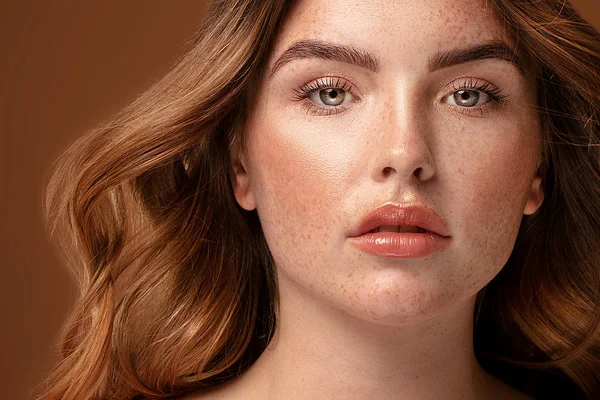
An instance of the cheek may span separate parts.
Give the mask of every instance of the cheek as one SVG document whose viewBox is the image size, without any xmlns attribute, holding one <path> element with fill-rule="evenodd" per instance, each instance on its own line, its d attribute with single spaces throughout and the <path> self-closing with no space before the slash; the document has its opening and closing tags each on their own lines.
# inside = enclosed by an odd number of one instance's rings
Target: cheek
<svg viewBox="0 0 600 400">
<path fill-rule="evenodd" d="M 474 287 L 480 288 L 495 276 L 505 264 L 511 253 L 518 233 L 536 164 L 537 146 L 513 126 L 502 130 L 505 134 L 497 135 L 496 139 L 477 150 L 469 149 L 467 154 L 463 153 L 459 176 L 459 184 L 452 192 L 455 199 L 451 202 L 457 206 L 453 212 L 455 220 L 462 221 L 456 232 L 464 246 L 460 250 L 467 265 L 482 268 L 476 275 L 471 276 L 472 268 L 464 278 L 471 280 Z"/>
<path fill-rule="evenodd" d="M 258 189 L 257 194 L 257 208 L 265 236 L 277 265 L 291 265 L 297 268 L 310 268 L 311 263 L 317 263 L 333 244 L 332 240 L 335 236 L 331 228 L 340 225 L 339 208 L 342 197 L 347 190 L 344 181 L 348 174 L 343 160 L 345 149 L 335 145 L 333 137 L 323 134 L 306 134 L 315 128 L 308 128 L 295 124 L 286 128 L 279 125 L 263 123 L 261 128 L 257 127 L 253 132 L 261 132 L 253 140 L 254 187 Z"/>
</svg>

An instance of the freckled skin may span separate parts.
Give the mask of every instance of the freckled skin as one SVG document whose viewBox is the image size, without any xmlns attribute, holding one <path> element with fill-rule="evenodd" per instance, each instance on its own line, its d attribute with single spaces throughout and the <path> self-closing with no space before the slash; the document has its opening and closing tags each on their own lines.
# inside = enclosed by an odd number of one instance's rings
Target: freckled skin
<svg viewBox="0 0 600 400">
<path fill-rule="evenodd" d="M 370 51 L 380 59 L 381 71 L 374 73 L 355 67 L 317 59 L 295 61 L 285 66 L 270 80 L 264 78 L 245 129 L 249 145 L 249 157 L 236 163 L 236 197 L 242 208 L 257 210 L 269 246 L 277 266 L 282 304 L 282 325 L 291 331 L 297 326 L 319 335 L 319 312 L 337 312 L 353 318 L 352 326 L 384 335 L 383 327 L 399 332 L 430 320 L 438 341 L 457 330 L 442 315 L 472 316 L 474 296 L 505 266 L 514 245 L 522 216 L 536 212 L 544 198 L 535 173 L 542 152 L 540 126 L 533 106 L 536 102 L 534 82 L 524 78 L 512 64 L 496 59 L 483 60 L 428 73 L 426 60 L 438 51 L 481 43 L 487 39 L 506 38 L 482 0 L 459 1 L 449 0 L 423 2 L 303 0 L 295 4 L 278 37 L 269 65 L 296 40 L 314 38 L 351 45 Z M 347 237 L 366 212 L 388 201 L 424 203 L 438 212 L 447 224 L 453 241 L 448 248 L 419 259 L 396 259 L 371 256 L 351 246 Z M 350 102 L 346 110 L 332 116 L 308 114 L 298 102 L 288 100 L 296 86 L 329 75 L 330 71 L 352 83 L 358 102 Z M 467 116 L 443 101 L 455 91 L 448 83 L 459 78 L 477 78 L 500 87 L 508 96 L 506 104 Z M 421 372 L 421 385 L 404 391 L 405 395 L 423 394 L 428 382 Z M 284 392 L 285 381 L 270 393 Z M 448 390 L 458 390 L 447 377 Z M 345 395 L 363 393 L 357 389 Z"/>
</svg>

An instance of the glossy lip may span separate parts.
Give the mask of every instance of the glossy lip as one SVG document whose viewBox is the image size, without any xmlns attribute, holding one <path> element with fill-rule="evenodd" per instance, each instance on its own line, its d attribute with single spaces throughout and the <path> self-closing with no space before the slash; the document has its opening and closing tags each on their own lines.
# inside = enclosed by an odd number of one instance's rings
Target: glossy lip
<svg viewBox="0 0 600 400">
<path fill-rule="evenodd" d="M 365 215 L 357 227 L 351 232 L 350 237 L 359 237 L 368 233 L 375 228 L 386 225 L 397 226 L 414 226 L 422 228 L 429 232 L 423 233 L 412 233 L 412 235 L 432 235 L 445 238 L 449 238 L 449 232 L 447 226 L 441 217 L 431 209 L 415 204 L 405 204 L 387 203 L 377 208 L 372 210 Z M 394 233 L 396 236 L 408 234 L 409 232 Z M 379 232 L 379 234 L 387 234 L 395 232 Z"/>
<path fill-rule="evenodd" d="M 424 233 L 404 232 L 379 232 L 375 233 L 368 233 L 355 237 L 348 238 L 352 244 L 361 250 L 377 256 L 399 258 L 413 258 L 422 257 L 443 249 L 449 245 L 451 241 L 450 237 L 441 236 L 431 232 Z"/>
</svg>

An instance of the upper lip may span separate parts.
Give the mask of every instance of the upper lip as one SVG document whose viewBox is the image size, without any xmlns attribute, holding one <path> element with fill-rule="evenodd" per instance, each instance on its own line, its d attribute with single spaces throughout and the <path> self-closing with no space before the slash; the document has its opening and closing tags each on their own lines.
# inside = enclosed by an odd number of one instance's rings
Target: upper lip
<svg viewBox="0 0 600 400">
<path fill-rule="evenodd" d="M 381 226 L 416 226 L 441 236 L 448 236 L 448 229 L 443 219 L 433 210 L 420 205 L 412 204 L 403 204 L 387 203 L 379 207 L 368 212 L 361 220 L 358 226 L 352 232 L 350 236 L 354 237 L 359 236 Z"/>
</svg>

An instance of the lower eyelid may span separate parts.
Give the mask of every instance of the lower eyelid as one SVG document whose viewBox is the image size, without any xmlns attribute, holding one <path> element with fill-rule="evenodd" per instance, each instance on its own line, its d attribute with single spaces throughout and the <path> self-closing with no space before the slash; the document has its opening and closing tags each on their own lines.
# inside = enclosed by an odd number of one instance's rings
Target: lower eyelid
<svg viewBox="0 0 600 400">
<path fill-rule="evenodd" d="M 314 115 L 323 115 L 328 116 L 333 114 L 334 115 L 346 111 L 347 107 L 342 105 L 338 106 L 323 106 L 315 104 L 307 98 L 302 102 L 302 106 L 306 109 L 307 113 L 311 113 Z"/>
<path fill-rule="evenodd" d="M 447 105 L 452 109 L 462 114 L 470 116 L 477 116 L 475 117 L 481 116 L 498 108 L 499 108 L 500 104 L 495 104 L 491 101 L 489 102 L 477 107 L 463 107 L 456 105 Z"/>
<path fill-rule="evenodd" d="M 483 115 L 485 111 L 482 107 L 475 108 L 455 107 L 459 113 L 460 113 L 471 116 L 474 114 Z"/>
</svg>

